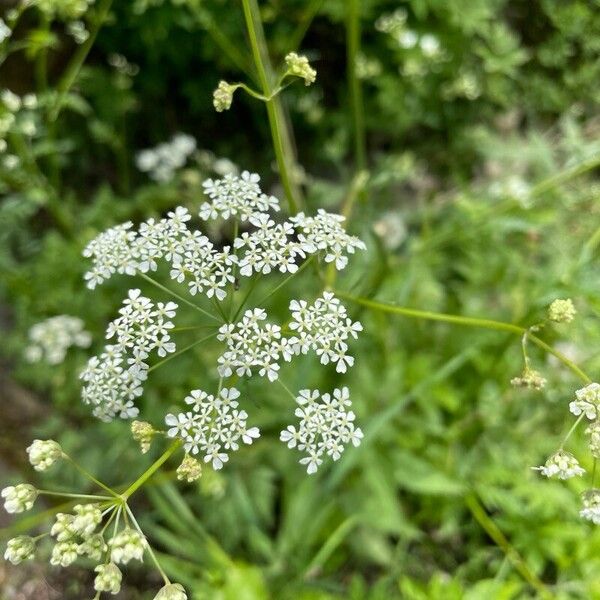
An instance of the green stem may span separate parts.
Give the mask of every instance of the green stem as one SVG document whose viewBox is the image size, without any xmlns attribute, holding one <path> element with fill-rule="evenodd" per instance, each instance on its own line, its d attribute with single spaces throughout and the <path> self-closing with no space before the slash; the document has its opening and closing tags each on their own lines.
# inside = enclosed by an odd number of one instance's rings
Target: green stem
<svg viewBox="0 0 600 600">
<path fill-rule="evenodd" d="M 304 270 L 314 258 L 314 255 L 312 255 L 307 259 L 306 259 L 296 272 L 290 274 L 257 303 L 257 306 L 260 306 L 284 286 L 293 278 Z"/>
<path fill-rule="evenodd" d="M 38 494 L 49 496 L 53 496 L 69 498 L 96 499 L 99 500 L 108 500 L 112 499 L 111 496 L 99 495 L 93 495 L 72 493 L 56 492 L 48 490 L 38 489 Z"/>
<path fill-rule="evenodd" d="M 278 167 L 279 173 L 291 213 L 296 214 L 299 209 L 299 203 L 296 197 L 298 192 L 291 176 L 290 169 L 295 163 L 295 159 L 291 156 L 291 150 L 288 133 L 284 133 L 285 123 L 283 116 L 283 110 L 278 96 L 272 97 L 270 78 L 272 70 L 267 50 L 258 7 L 256 0 L 241 0 L 250 44 L 255 65 L 259 78 L 265 100 L 273 145 Z"/>
<path fill-rule="evenodd" d="M 560 450 L 563 450 L 564 446 L 583 419 L 585 417 L 585 413 L 582 413 L 577 419 L 571 427 L 565 436 L 560 445 Z"/>
<path fill-rule="evenodd" d="M 75 461 L 67 454 L 63 454 L 64 457 L 79 471 L 87 478 L 110 494 L 109 496 L 118 497 L 117 493 L 109 487 L 100 481 L 96 478 L 83 467 Z"/>
<path fill-rule="evenodd" d="M 121 496 L 125 501 L 134 493 L 158 470 L 181 445 L 181 441 L 177 440 L 134 482 L 133 482 Z"/>
<path fill-rule="evenodd" d="M 491 539 L 500 547 L 516 569 L 527 582 L 539 593 L 542 598 L 549 599 L 553 597 L 544 584 L 528 566 L 515 548 L 510 543 L 503 533 L 488 515 L 480 503 L 476 495 L 472 493 L 465 498 L 466 504 L 474 518 L 480 525 Z"/>
<path fill-rule="evenodd" d="M 516 325 L 499 321 L 433 312 L 392 305 L 354 296 L 341 291 L 335 290 L 336 295 L 347 300 L 374 310 L 420 319 L 438 321 L 467 326 L 508 332 L 523 336 L 529 329 Z M 585 382 L 589 383 L 593 380 L 572 361 L 560 352 L 556 350 L 534 335 L 529 333 L 528 338 L 540 348 L 553 355 Z"/>
<path fill-rule="evenodd" d="M 360 0 L 347 0 L 346 44 L 347 52 L 347 74 L 349 87 L 354 139 L 354 149 L 355 167 L 362 172 L 366 167 L 366 149 L 362 87 L 356 72 L 357 57 L 360 51 L 361 28 L 360 21 Z"/>
<path fill-rule="evenodd" d="M 280 378 L 276 378 L 278 379 L 276 380 L 280 385 L 293 400 L 295 403 L 296 401 L 296 396 L 283 382 Z"/>
<path fill-rule="evenodd" d="M 51 111 L 50 116 L 50 121 L 55 121 L 59 115 L 63 107 L 65 99 L 69 91 L 75 82 L 80 71 L 95 41 L 98 34 L 108 15 L 113 0 L 100 0 L 97 12 L 92 26 L 87 39 L 77 50 L 57 86 L 58 97 L 55 105 Z"/>
<path fill-rule="evenodd" d="M 197 305 L 175 292 L 166 287 L 159 282 L 155 280 L 142 272 L 138 275 L 156 287 L 176 298 L 182 302 L 214 320 L 219 321 L 219 319 L 212 314 L 206 311 Z"/>
<path fill-rule="evenodd" d="M 165 572 L 162 568 L 153 550 L 146 539 L 146 548 L 152 559 L 156 567 L 163 579 L 166 585 L 168 585 L 171 583 Z M 126 510 L 125 514 L 129 514 L 135 527 L 141 535 L 145 538 L 144 533 L 137 521 L 133 513 L 127 503 L 125 506 Z"/>
</svg>

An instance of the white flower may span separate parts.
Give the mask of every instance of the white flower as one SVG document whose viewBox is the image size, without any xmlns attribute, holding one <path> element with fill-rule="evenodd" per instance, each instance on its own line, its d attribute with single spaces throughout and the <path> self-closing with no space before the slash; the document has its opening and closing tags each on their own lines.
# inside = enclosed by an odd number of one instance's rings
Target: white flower
<svg viewBox="0 0 600 600">
<path fill-rule="evenodd" d="M 23 561 L 31 559 L 34 557 L 35 549 L 35 543 L 34 539 L 28 536 L 18 536 L 9 540 L 8 540 L 6 549 L 4 554 L 4 558 L 13 564 L 18 565 Z"/>
<path fill-rule="evenodd" d="M 160 144 L 154 148 L 141 150 L 136 157 L 136 164 L 139 170 L 143 172 L 147 172 L 152 179 L 158 182 L 164 183 L 172 180 L 177 170 L 184 166 L 189 157 L 196 150 L 196 140 L 191 136 L 182 133 L 178 133 L 173 136 L 170 142 Z"/>
<path fill-rule="evenodd" d="M 51 529 L 50 534 L 56 538 L 58 542 L 67 541 L 74 537 L 75 531 L 73 527 L 74 515 L 66 513 L 56 513 L 56 519 Z"/>
<path fill-rule="evenodd" d="M 0 495 L 4 500 L 4 508 L 9 513 L 18 513 L 30 510 L 33 506 L 38 494 L 36 488 L 29 484 L 19 484 L 15 486 L 9 486 L 3 489 Z"/>
<path fill-rule="evenodd" d="M 218 339 L 226 343 L 227 349 L 218 359 L 218 365 L 219 374 L 223 377 L 231 376 L 234 372 L 239 376 L 251 376 L 254 371 L 258 371 L 259 375 L 268 377 L 271 382 L 278 378 L 279 366 L 278 362 L 282 355 L 281 350 L 281 331 L 279 326 L 265 323 L 267 316 L 265 310 L 257 308 L 252 310 L 247 310 L 240 321 L 235 324 L 225 324 L 219 330 Z"/>
<path fill-rule="evenodd" d="M 202 464 L 190 455 L 186 454 L 182 462 L 178 467 L 176 471 L 177 478 L 180 482 L 184 480 L 188 483 L 192 483 L 201 477 L 202 473 Z"/>
<path fill-rule="evenodd" d="M 192 454 L 202 454 L 204 462 L 212 464 L 213 469 L 218 470 L 229 460 L 228 451 L 238 450 L 240 441 L 246 444 L 250 444 L 261 435 L 257 427 L 247 428 L 247 422 L 248 414 L 243 410 L 239 410 L 237 399 L 240 395 L 239 391 L 235 388 L 223 388 L 216 397 L 200 390 L 193 390 L 185 401 L 193 407 L 191 412 L 167 415 L 165 421 L 169 428 L 167 433 L 168 437 L 177 437 L 183 440 L 185 451 Z"/>
<path fill-rule="evenodd" d="M 317 252 L 325 252 L 325 262 L 335 264 L 336 269 L 341 270 L 347 265 L 348 259 L 347 254 L 353 254 L 356 249 L 366 249 L 365 245 L 359 238 L 348 235 L 342 225 L 345 220 L 344 216 L 328 213 L 320 208 L 316 216 L 310 217 L 301 212 L 288 220 L 295 226 L 298 233 L 298 239 L 304 250 L 310 253 Z"/>
<path fill-rule="evenodd" d="M 175 584 L 168 584 L 161 588 L 157 594 L 154 598 L 154 600 L 187 600 L 187 595 L 184 588 L 181 584 L 173 583 Z"/>
<path fill-rule="evenodd" d="M 354 358 L 346 354 L 348 347 L 347 341 L 351 338 L 356 339 L 362 330 L 361 322 L 353 322 L 348 317 L 345 308 L 332 292 L 326 292 L 310 306 L 304 301 L 291 300 L 289 307 L 293 319 L 289 326 L 297 335 L 289 339 L 290 346 L 295 354 L 305 354 L 312 349 L 320 358 L 321 364 L 335 363 L 337 372 L 345 373 L 348 367 L 354 365 Z"/>
<path fill-rule="evenodd" d="M 99 592 L 107 592 L 115 595 L 119 593 L 122 579 L 122 574 L 116 564 L 112 563 L 97 565 L 94 571 L 98 573 L 94 581 L 94 589 Z"/>
<path fill-rule="evenodd" d="M 84 324 L 81 319 L 67 315 L 59 315 L 36 324 L 29 331 L 30 344 L 25 351 L 26 358 L 31 362 L 36 362 L 43 360 L 53 365 L 63 362 L 67 350 L 72 346 L 87 348 L 91 343 L 91 335 L 84 328 Z"/>
<path fill-rule="evenodd" d="M 106 335 L 107 339 L 115 338 L 115 345 L 107 345 L 104 352 L 98 357 L 92 357 L 80 377 L 85 383 L 82 393 L 84 403 L 94 405 L 94 415 L 103 420 L 110 421 L 116 416 L 126 419 L 137 416 L 138 410 L 132 402 L 143 393 L 143 383 L 147 377 L 149 367 L 145 360 L 155 351 L 160 358 L 176 351 L 176 344 L 170 340 L 169 331 L 175 326 L 170 319 L 175 315 L 177 304 L 170 302 L 166 305 L 160 302 L 156 305 L 148 298 L 142 296 L 139 289 L 131 289 L 119 312 L 120 316 L 109 324 Z"/>
<path fill-rule="evenodd" d="M 145 538 L 137 531 L 127 527 L 115 535 L 109 543 L 111 550 L 111 560 L 117 564 L 126 564 L 133 559 L 142 560 L 146 544 Z"/>
<path fill-rule="evenodd" d="M 539 470 L 545 477 L 557 477 L 560 479 L 568 479 L 576 476 L 580 476 L 584 474 L 585 470 L 579 466 L 577 459 L 571 454 L 562 450 L 559 450 L 547 459 L 543 466 L 533 467 L 534 470 Z"/>
<path fill-rule="evenodd" d="M 102 535 L 98 533 L 92 535 L 86 539 L 78 547 L 78 553 L 88 557 L 93 560 L 100 560 L 107 548 L 106 544 Z"/>
<path fill-rule="evenodd" d="M 322 394 L 317 390 L 301 390 L 296 399 L 298 406 L 294 414 L 301 420 L 298 429 L 291 425 L 281 432 L 280 440 L 287 444 L 289 448 L 296 448 L 307 455 L 298 461 L 307 467 L 307 473 L 314 474 L 323 461 L 323 456 L 330 456 L 335 462 L 339 459 L 345 448 L 345 444 L 352 443 L 355 447 L 359 445 L 363 437 L 362 430 L 354 425 L 355 416 L 353 412 L 345 409 L 351 406 L 348 389 L 344 387 L 340 389 L 335 389 L 332 396 L 328 393 Z"/>
<path fill-rule="evenodd" d="M 577 417 L 583 413 L 588 419 L 592 420 L 596 419 L 599 413 L 600 399 L 600 384 L 594 382 L 576 391 L 576 400 L 571 402 L 569 406 L 570 411 Z"/>
<path fill-rule="evenodd" d="M 220 179 L 209 179 L 203 182 L 204 193 L 211 200 L 201 205 L 199 215 L 202 220 L 215 219 L 219 217 L 226 219 L 237 216 L 242 222 L 248 221 L 251 217 L 279 210 L 279 202 L 275 197 L 264 194 L 259 186 L 260 178 L 258 174 L 243 171 L 241 175 L 228 174 Z"/>
<path fill-rule="evenodd" d="M 78 542 L 72 541 L 63 541 L 57 542 L 53 548 L 50 560 L 50 563 L 55 566 L 67 567 L 77 560 L 78 556 Z"/>
<path fill-rule="evenodd" d="M 36 439 L 26 450 L 29 456 L 29 461 L 36 471 L 44 471 L 54 464 L 58 460 L 64 455 L 59 444 L 53 440 L 42 440 Z"/>
<path fill-rule="evenodd" d="M 583 507 L 580 512 L 580 516 L 585 519 L 592 521 L 595 524 L 600 525 L 600 489 L 592 489 L 582 493 L 582 503 Z"/>
</svg>

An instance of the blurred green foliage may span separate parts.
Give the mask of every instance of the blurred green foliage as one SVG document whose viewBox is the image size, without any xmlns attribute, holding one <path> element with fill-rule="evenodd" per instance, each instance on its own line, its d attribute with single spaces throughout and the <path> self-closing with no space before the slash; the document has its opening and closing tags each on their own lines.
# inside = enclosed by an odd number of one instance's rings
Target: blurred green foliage
<svg viewBox="0 0 600 600">
<path fill-rule="evenodd" d="M 217 473 L 207 470 L 196 486 L 175 486 L 168 472 L 156 477 L 140 501 L 144 525 L 155 541 L 168 572 L 202 600 L 514 599 L 539 597 L 522 565 L 558 599 L 600 597 L 600 534 L 578 518 L 578 497 L 586 483 L 543 481 L 529 468 L 544 460 L 568 429 L 567 404 L 579 382 L 555 361 L 534 351 L 535 365 L 549 381 L 544 392 L 522 392 L 508 383 L 522 368 L 518 339 L 508 335 L 355 310 L 366 330 L 356 347 L 357 366 L 345 377 L 366 439 L 310 479 L 276 438 L 289 415 L 276 387 L 262 393 L 254 412 L 264 436 Z M 360 1 L 361 38 L 359 73 L 364 99 L 369 175 L 350 219 L 350 228 L 369 243 L 368 256 L 357 257 L 337 287 L 402 305 L 526 324 L 537 322 L 552 299 L 572 296 L 580 313 L 575 323 L 543 331 L 549 343 L 561 343 L 593 377 L 600 367 L 599 299 L 600 185 L 589 174 L 599 154 L 600 15 L 597 3 L 580 0 L 411 0 L 404 2 Z M 23 445 L 35 434 L 55 437 L 102 479 L 119 484 L 149 465 L 130 439 L 127 423 L 97 423 L 79 400 L 78 374 L 87 352 L 74 350 L 60 367 L 27 364 L 22 358 L 29 326 L 49 316 L 65 313 L 82 317 L 98 345 L 131 280 L 120 276 L 91 293 L 83 284 L 82 246 L 100 231 L 119 222 L 158 216 L 179 203 L 193 210 L 201 202 L 200 180 L 213 172 L 215 155 L 260 173 L 278 191 L 264 107 L 239 93 L 230 112 L 214 113 L 211 93 L 220 79 L 251 81 L 254 76 L 245 40 L 241 10 L 224 0 L 140 0 L 115 3 L 55 123 L 39 122 L 18 168 L 0 165 L 0 295 L 6 328 L 0 353 L 13 378 L 37 394 L 51 416 L 28 431 L 11 431 Z M 260 5 L 274 62 L 299 45 L 319 71 L 316 86 L 286 89 L 284 100 L 295 134 L 309 210 L 347 206 L 353 182 L 352 135 L 345 56 L 346 1 L 271 0 Z M 2 67 L 2 85 L 17 93 L 38 92 L 42 108 L 57 101 L 44 87 L 56 83 L 76 47 L 59 22 L 48 25 L 32 12 L 14 34 L 32 40 L 28 57 L 15 52 Z M 211 373 L 216 347 L 209 345 L 157 371 L 142 400 L 142 414 L 154 422 Z M 135 169 L 135 152 L 163 141 L 178 130 L 195 136 L 202 151 L 168 184 L 154 184 Z M 289 384 L 333 386 L 339 377 L 308 360 L 284 373 Z M 289 288 L 272 311 L 284 310 L 289 298 L 321 283 L 315 278 Z M 39 479 L 70 486 L 69 474 L 58 470 Z M 591 468 L 580 434 L 571 448 Z M 499 545 L 492 528 L 499 528 L 510 546 Z M 140 572 L 140 590 L 150 587 Z"/>
</svg>

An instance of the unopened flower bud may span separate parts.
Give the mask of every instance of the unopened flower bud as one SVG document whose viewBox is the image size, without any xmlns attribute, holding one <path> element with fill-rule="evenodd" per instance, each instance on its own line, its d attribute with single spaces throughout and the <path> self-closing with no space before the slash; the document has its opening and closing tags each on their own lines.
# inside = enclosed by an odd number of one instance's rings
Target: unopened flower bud
<svg viewBox="0 0 600 600">
<path fill-rule="evenodd" d="M 78 544 L 74 541 L 64 541 L 55 543 L 50 560 L 51 565 L 66 567 L 72 564 L 78 557 Z"/>
<path fill-rule="evenodd" d="M 198 460 L 187 454 L 186 454 L 182 462 L 176 470 L 177 479 L 181 481 L 185 480 L 188 483 L 192 483 L 201 477 L 202 473 L 202 465 Z"/>
<path fill-rule="evenodd" d="M 10 486 L 3 489 L 0 495 L 4 498 L 4 508 L 9 513 L 18 513 L 30 510 L 33 506 L 38 494 L 37 490 L 31 484 L 19 484 L 15 486 Z"/>
<path fill-rule="evenodd" d="M 16 566 L 25 560 L 28 560 L 34 557 L 35 547 L 35 540 L 29 536 L 19 536 L 12 539 L 8 540 L 6 549 L 4 554 L 4 558 Z"/>
<path fill-rule="evenodd" d="M 577 312 L 571 299 L 557 299 L 551 303 L 548 309 L 548 318 L 552 321 L 560 323 L 570 323 L 574 318 Z"/>
<path fill-rule="evenodd" d="M 97 533 L 90 536 L 84 542 L 78 546 L 78 553 L 88 557 L 93 560 L 100 560 L 106 548 L 106 544 L 101 534 Z"/>
<path fill-rule="evenodd" d="M 146 542 L 144 537 L 140 533 L 135 530 L 130 528 L 126 528 L 121 531 L 110 541 L 111 551 L 111 559 L 114 563 L 121 564 L 126 564 L 133 559 L 142 560 Z"/>
<path fill-rule="evenodd" d="M 34 440 L 32 444 L 26 449 L 29 456 L 29 460 L 36 471 L 44 471 L 54 464 L 59 459 L 64 455 L 59 444 L 53 440 Z"/>
<path fill-rule="evenodd" d="M 131 425 L 132 438 L 140 444 L 141 452 L 144 454 L 149 451 L 152 439 L 153 436 L 156 432 L 150 423 L 143 421 L 134 420 Z"/>
<path fill-rule="evenodd" d="M 83 538 L 87 538 L 91 535 L 102 520 L 102 512 L 97 504 L 85 504 L 83 505 L 75 505 L 74 510 L 75 514 L 72 523 L 72 530 Z"/>
<path fill-rule="evenodd" d="M 113 563 L 98 565 L 94 570 L 99 574 L 95 577 L 94 584 L 94 589 L 99 592 L 107 592 L 115 595 L 119 593 L 121 586 L 122 574 L 119 568 Z"/>
<path fill-rule="evenodd" d="M 181 584 L 173 583 L 175 584 L 169 584 L 162 587 L 154 598 L 154 600 L 187 600 L 187 595 L 184 588 Z"/>
<path fill-rule="evenodd" d="M 222 112 L 230 109 L 232 102 L 234 93 L 237 87 L 223 80 L 221 80 L 213 93 L 213 106 L 217 112 Z"/>
<path fill-rule="evenodd" d="M 75 519 L 74 515 L 66 513 L 57 513 L 55 523 L 53 524 L 50 532 L 52 536 L 56 537 L 58 542 L 66 541 L 72 538 L 75 534 L 75 532 L 73 524 Z"/>
<path fill-rule="evenodd" d="M 288 68 L 288 73 L 303 79 L 306 86 L 311 85 L 316 79 L 316 70 L 312 68 L 306 56 L 296 54 L 295 52 L 291 52 L 284 58 Z"/>
</svg>

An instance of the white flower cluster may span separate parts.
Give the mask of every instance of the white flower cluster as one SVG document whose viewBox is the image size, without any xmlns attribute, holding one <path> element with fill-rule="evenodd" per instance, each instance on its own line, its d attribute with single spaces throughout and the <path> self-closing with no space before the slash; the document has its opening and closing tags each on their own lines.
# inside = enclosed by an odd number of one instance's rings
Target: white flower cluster
<svg viewBox="0 0 600 600">
<path fill-rule="evenodd" d="M 165 143 L 160 144 L 154 148 L 141 150 L 136 157 L 136 164 L 139 170 L 148 173 L 151 179 L 163 183 L 168 182 L 172 180 L 177 170 L 184 166 L 190 156 L 196 149 L 196 140 L 191 136 L 179 133 L 174 135 L 170 141 Z"/>
<path fill-rule="evenodd" d="M 64 20 L 68 20 L 80 18 L 94 2 L 94 0 L 30 0 L 29 4 L 36 5 L 49 19 L 58 18 Z"/>
<path fill-rule="evenodd" d="M 290 222 L 294 225 L 299 233 L 298 238 L 300 242 L 317 248 L 313 251 L 325 251 L 325 263 L 335 262 L 336 269 L 341 270 L 345 268 L 348 262 L 347 254 L 353 254 L 357 248 L 363 250 L 367 247 L 360 239 L 347 233 L 342 225 L 345 220 L 344 216 L 328 213 L 320 208 L 315 217 L 307 216 L 302 212 L 290 218 Z"/>
<path fill-rule="evenodd" d="M 127 564 L 134 559 L 142 561 L 145 548 L 147 543 L 143 535 L 136 530 L 129 528 L 125 528 L 116 534 L 109 543 L 111 551 L 111 560 L 116 564 Z"/>
<path fill-rule="evenodd" d="M 263 309 L 257 308 L 252 310 L 247 310 L 240 321 L 236 323 L 225 324 L 219 330 L 218 339 L 225 342 L 227 349 L 218 359 L 218 370 L 221 377 L 230 377 L 234 372 L 239 376 L 251 376 L 253 368 L 257 369 L 260 376 L 267 376 L 270 381 L 275 381 L 278 377 L 279 366 L 278 361 L 282 355 L 288 362 L 292 357 L 291 349 L 286 339 L 281 337 L 281 327 L 266 322 L 267 314 Z"/>
<path fill-rule="evenodd" d="M 600 384 L 594 382 L 576 391 L 576 400 L 571 402 L 569 406 L 570 411 L 576 416 L 583 414 L 590 420 L 595 420 L 600 414 Z"/>
<path fill-rule="evenodd" d="M 228 219 L 235 216 L 242 222 L 248 221 L 252 216 L 259 216 L 272 210 L 280 211 L 279 201 L 275 197 L 264 194 L 259 186 L 260 178 L 258 174 L 243 171 L 240 177 L 230 173 L 219 179 L 209 179 L 203 182 L 203 189 L 210 202 L 206 202 L 201 205 L 199 215 L 201 219 L 206 220 L 221 218 Z"/>
<path fill-rule="evenodd" d="M 345 444 L 351 442 L 355 447 L 359 445 L 363 436 L 361 429 L 354 424 L 355 416 L 353 412 L 347 409 L 351 406 L 348 389 L 344 387 L 333 391 L 333 395 L 326 393 L 322 394 L 317 390 L 301 390 L 296 399 L 298 406 L 295 411 L 295 415 L 301 420 L 297 429 L 291 425 L 281 432 L 280 439 L 290 448 L 296 448 L 307 455 L 298 461 L 307 467 L 307 473 L 314 474 L 323 461 L 323 456 L 327 455 L 335 461 L 339 459 L 345 448 Z"/>
<path fill-rule="evenodd" d="M 28 454 L 29 461 L 36 471 L 45 471 L 50 467 L 58 460 L 64 456 L 61 446 L 55 440 L 43 440 L 36 439 L 32 443 L 26 450 Z"/>
<path fill-rule="evenodd" d="M 292 300 L 289 306 L 293 319 L 289 326 L 295 333 L 294 337 L 290 338 L 289 343 L 296 354 L 305 354 L 310 350 L 315 351 L 322 364 L 336 363 L 336 372 L 345 373 L 354 363 L 354 358 L 346 353 L 348 349 L 347 340 L 351 337 L 356 339 L 362 328 L 361 322 L 353 322 L 348 316 L 345 308 L 332 292 L 325 292 L 310 306 L 303 300 Z"/>
<path fill-rule="evenodd" d="M 595 525 L 600 525 L 600 489 L 592 489 L 582 493 L 582 503 L 583 507 L 580 511 L 580 516 L 585 519 L 592 521 Z"/>
<path fill-rule="evenodd" d="M 82 254 L 93 260 L 93 268 L 84 275 L 90 290 L 116 273 L 131 275 L 157 270 L 157 260 L 165 258 L 171 265 L 170 277 L 181 283 L 187 280 L 191 295 L 203 292 L 222 301 L 226 295 L 225 287 L 234 280 L 233 269 L 239 263 L 241 276 L 250 276 L 256 272 L 266 274 L 274 270 L 293 273 L 298 269 L 297 261 L 309 254 L 323 253 L 325 262 L 334 263 L 338 271 L 346 267 L 349 254 L 366 247 L 362 241 L 346 233 L 342 225 L 344 217 L 319 210 L 315 217 L 309 217 L 301 213 L 278 225 L 268 217 L 268 211 L 279 209 L 277 198 L 261 193 L 258 175 L 244 172 L 241 177 L 228 175 L 219 180 L 209 180 L 204 183 L 205 192 L 211 200 L 201 206 L 199 215 L 203 220 L 235 217 L 254 226 L 256 230 L 244 233 L 234 240 L 234 249 L 246 249 L 239 261 L 227 245 L 221 250 L 216 249 L 209 239 L 198 231 L 190 231 L 185 224 L 192 218 L 185 207 L 177 208 L 159 221 L 151 219 L 141 224 L 138 231 L 132 230 L 132 222 L 127 222 L 109 229 L 90 242 Z"/>
<path fill-rule="evenodd" d="M 227 452 L 238 450 L 240 440 L 246 444 L 250 444 L 260 436 L 259 428 L 255 427 L 247 428 L 247 412 L 239 409 L 237 398 L 241 395 L 236 388 L 223 388 L 216 397 L 201 390 L 193 390 L 185 400 L 186 404 L 191 405 L 191 411 L 177 414 L 167 414 L 165 421 L 169 427 L 168 436 L 183 439 L 185 451 L 194 454 L 202 453 L 204 462 L 211 463 L 215 470 L 221 469 L 229 458 Z"/>
<path fill-rule="evenodd" d="M 25 358 L 31 362 L 38 362 L 43 360 L 52 365 L 60 364 L 65 358 L 67 350 L 72 346 L 87 348 L 91 343 L 91 335 L 85 330 L 83 321 L 79 318 L 67 315 L 59 315 L 36 324 L 30 328 L 29 333 L 30 344 L 25 350 Z"/>
<path fill-rule="evenodd" d="M 549 478 L 556 477 L 563 480 L 582 475 L 585 473 L 585 470 L 579 466 L 577 459 L 571 454 L 563 450 L 559 450 L 547 459 L 543 466 L 535 467 L 532 469 L 541 471 L 541 474 Z"/>
<path fill-rule="evenodd" d="M 175 343 L 171 341 L 169 331 L 174 326 L 170 319 L 174 317 L 177 305 L 171 302 L 154 304 L 151 300 L 141 295 L 140 289 L 131 289 L 120 311 L 120 317 L 109 324 L 106 335 L 107 339 L 116 338 L 116 344 L 106 346 L 103 353 L 90 359 L 86 368 L 80 376 L 85 383 L 82 394 L 83 402 L 94 406 L 94 415 L 103 420 L 108 421 L 118 415 L 122 418 L 137 417 L 138 411 L 132 401 L 141 395 L 149 366 L 145 361 L 154 350 L 160 357 L 176 351 Z"/>
<path fill-rule="evenodd" d="M 7 513 L 19 513 L 30 510 L 38 496 L 38 492 L 32 485 L 23 483 L 15 486 L 8 486 L 1 491 L 0 495 L 4 500 L 4 507 Z"/>
</svg>

